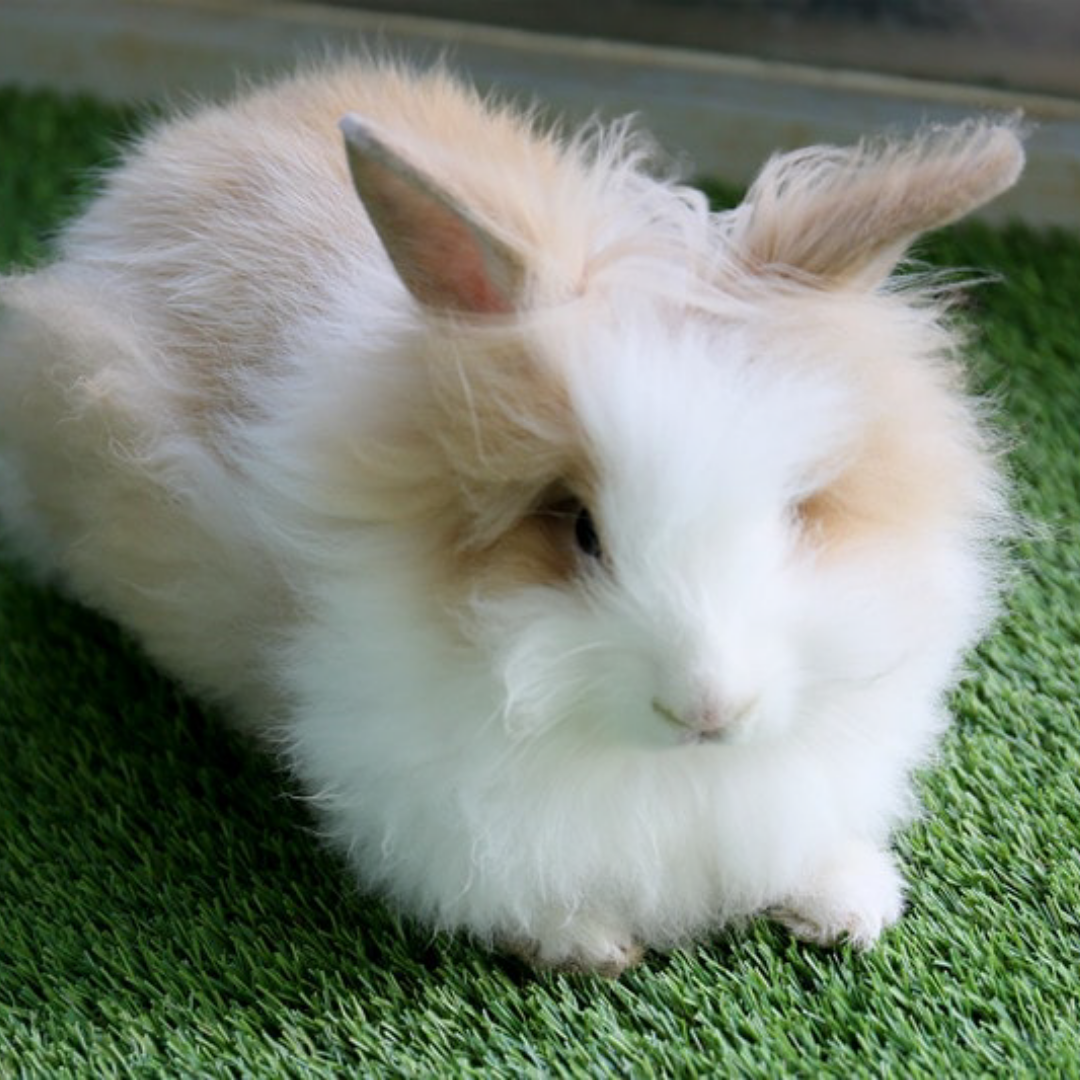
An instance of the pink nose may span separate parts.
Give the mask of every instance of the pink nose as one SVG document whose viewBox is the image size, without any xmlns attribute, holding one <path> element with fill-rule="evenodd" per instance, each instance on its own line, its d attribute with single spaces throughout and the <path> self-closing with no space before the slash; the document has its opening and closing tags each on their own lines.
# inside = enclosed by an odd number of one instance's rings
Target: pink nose
<svg viewBox="0 0 1080 1080">
<path fill-rule="evenodd" d="M 736 731 L 754 708 L 754 699 L 722 699 L 714 695 L 703 695 L 698 702 L 688 708 L 676 710 L 657 700 L 653 702 L 654 709 L 662 719 L 684 729 L 689 735 L 708 740 L 720 740 Z"/>
<path fill-rule="evenodd" d="M 721 699 L 709 696 L 705 698 L 689 716 L 690 726 L 708 736 L 720 735 L 735 730 L 753 709 L 754 703 L 753 699 Z"/>
</svg>

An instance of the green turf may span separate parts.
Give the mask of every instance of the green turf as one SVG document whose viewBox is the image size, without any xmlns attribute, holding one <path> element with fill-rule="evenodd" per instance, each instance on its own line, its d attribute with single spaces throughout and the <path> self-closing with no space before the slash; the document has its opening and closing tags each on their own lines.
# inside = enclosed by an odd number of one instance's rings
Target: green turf
<svg viewBox="0 0 1080 1080">
<path fill-rule="evenodd" d="M 1007 620 L 974 660 L 973 675 L 956 694 L 957 722 L 924 786 L 928 814 L 899 843 L 911 882 L 911 912 L 871 955 L 803 947 L 764 923 L 644 965 L 614 984 L 585 976 L 531 975 L 458 939 L 433 938 L 351 891 L 339 862 L 319 849 L 286 779 L 154 673 L 112 627 L 29 583 L 16 567 L 0 570 L 0 1077 L 601 1075 L 1080 1076 L 1080 673 L 1080 514 L 1080 241 L 1074 236 L 966 227 L 945 233 L 926 249 L 930 258 L 999 272 L 1004 280 L 973 295 L 970 312 L 982 329 L 976 364 L 980 382 L 1000 396 L 1023 506 L 1052 527 L 1052 536 L 1020 549 L 1026 568 Z M 34 262 L 52 230 L 86 192 L 85 169 L 108 161 L 113 138 L 133 126 L 131 115 L 89 103 L 0 91 L 0 266 Z"/>
</svg>

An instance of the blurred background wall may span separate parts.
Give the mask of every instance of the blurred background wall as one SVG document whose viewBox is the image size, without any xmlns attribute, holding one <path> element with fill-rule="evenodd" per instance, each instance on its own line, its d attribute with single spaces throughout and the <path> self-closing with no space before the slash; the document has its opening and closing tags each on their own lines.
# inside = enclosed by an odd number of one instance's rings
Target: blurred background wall
<svg viewBox="0 0 1080 1080">
<path fill-rule="evenodd" d="M 926 122 L 951 122 L 976 114 L 1022 112 L 1027 120 L 1029 165 L 1021 184 L 986 209 L 986 217 L 1080 227 L 1080 0 L 362 0 L 0 0 L 0 81 L 83 92 L 118 100 L 173 100 L 228 93 L 240 82 L 292 67 L 297 60 L 381 45 L 423 64 L 445 55 L 483 86 L 545 104 L 572 118 L 635 112 L 692 174 L 746 184 L 769 153 L 815 142 L 847 143 L 879 130 L 907 130 Z"/>
<path fill-rule="evenodd" d="M 1080 2 L 1076 0 L 397 0 L 393 2 L 342 0 L 347 4 L 398 13 L 407 12 L 550 32 L 713 50 L 753 57 L 1031 91 L 1080 96 Z"/>
</svg>

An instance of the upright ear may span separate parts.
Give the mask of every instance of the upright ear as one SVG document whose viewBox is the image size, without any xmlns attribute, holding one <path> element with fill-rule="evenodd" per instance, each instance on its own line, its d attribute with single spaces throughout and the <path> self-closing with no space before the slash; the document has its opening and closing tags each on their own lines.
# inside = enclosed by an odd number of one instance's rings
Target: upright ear
<svg viewBox="0 0 1080 1080">
<path fill-rule="evenodd" d="M 405 285 L 419 302 L 435 308 L 473 314 L 498 314 L 512 311 L 520 294 L 524 273 L 519 257 L 435 181 L 400 156 L 375 134 L 370 124 L 352 113 L 340 120 L 354 186 L 392 262 Z"/>
<path fill-rule="evenodd" d="M 888 277 L 912 240 L 921 233 L 956 220 L 1012 186 L 1023 167 L 1024 153 L 1014 125 L 972 121 L 955 126 L 929 128 L 905 142 L 891 141 L 861 144 L 851 148 L 815 147 L 774 157 L 766 164 L 735 216 L 732 239 L 739 258 L 755 272 L 792 272 L 816 278 L 829 285 L 872 288 Z"/>
</svg>

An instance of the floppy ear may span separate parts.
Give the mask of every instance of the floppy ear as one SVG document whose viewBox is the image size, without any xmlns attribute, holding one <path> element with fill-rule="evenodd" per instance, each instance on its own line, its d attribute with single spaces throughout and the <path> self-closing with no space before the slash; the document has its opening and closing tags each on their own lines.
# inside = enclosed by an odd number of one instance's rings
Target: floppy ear
<svg viewBox="0 0 1080 1080">
<path fill-rule="evenodd" d="M 958 219 L 1012 186 L 1023 167 L 1024 153 L 1014 125 L 973 121 L 954 126 L 929 128 L 905 142 L 891 141 L 861 144 L 851 148 L 813 147 L 772 158 L 764 167 L 735 216 L 732 237 L 736 253 L 753 271 L 795 272 L 817 278 L 827 284 L 871 288 L 885 280 L 918 234 Z"/>
<path fill-rule="evenodd" d="M 390 148 L 361 117 L 349 113 L 340 123 L 354 186 L 399 276 L 416 299 L 431 307 L 474 314 L 508 313 L 514 309 L 522 284 L 523 268 L 517 255 L 439 185 Z"/>
</svg>

